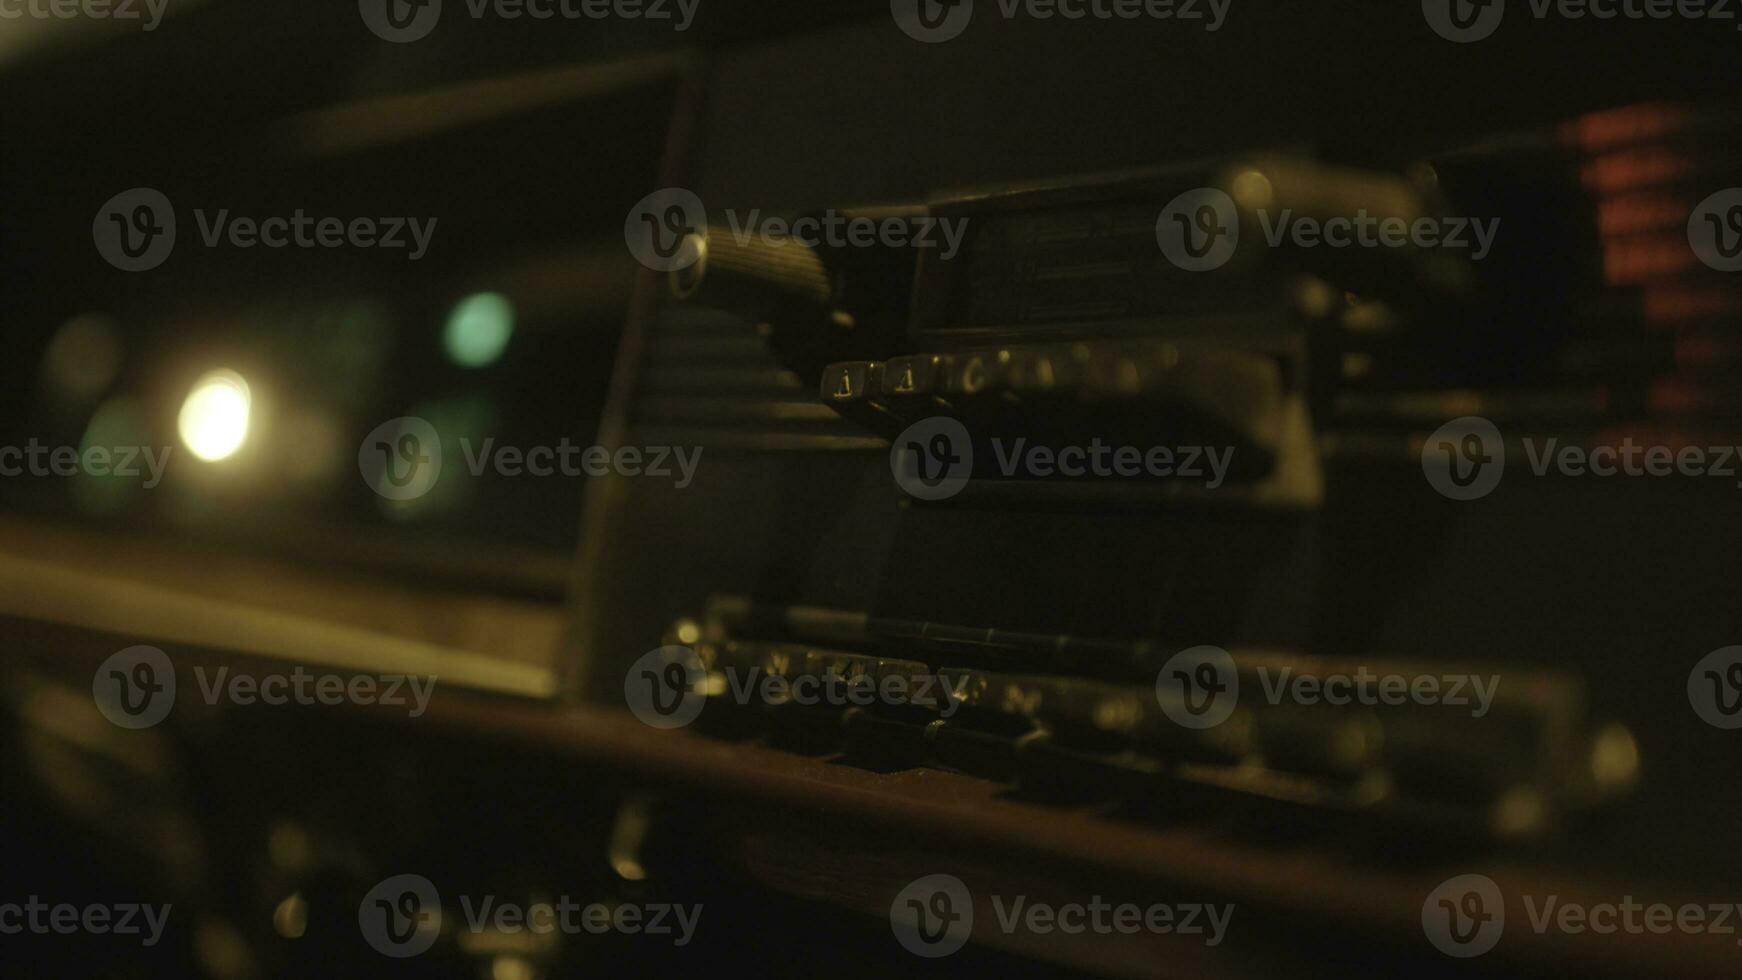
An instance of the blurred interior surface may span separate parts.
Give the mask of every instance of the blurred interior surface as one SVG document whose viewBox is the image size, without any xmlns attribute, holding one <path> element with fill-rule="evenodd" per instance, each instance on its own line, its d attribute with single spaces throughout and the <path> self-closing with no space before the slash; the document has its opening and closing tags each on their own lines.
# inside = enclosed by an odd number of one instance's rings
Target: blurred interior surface
<svg viewBox="0 0 1742 980">
<path fill-rule="evenodd" d="M 0 958 L 10 976 L 209 977 L 892 976 L 1735 976 L 1742 655 L 1734 544 L 1742 539 L 1742 279 L 1742 125 L 1735 20 L 1656 4 L 1405 3 L 678 0 L 0 3 L 0 773 Z"/>
</svg>

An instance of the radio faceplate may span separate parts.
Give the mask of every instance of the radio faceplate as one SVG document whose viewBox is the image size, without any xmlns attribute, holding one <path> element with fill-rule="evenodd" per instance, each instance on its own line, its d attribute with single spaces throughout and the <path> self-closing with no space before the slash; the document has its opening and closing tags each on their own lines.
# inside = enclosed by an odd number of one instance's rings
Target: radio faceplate
<svg viewBox="0 0 1742 980">
<path fill-rule="evenodd" d="M 1638 295 L 1591 272 L 1598 201 L 1578 183 L 1582 150 L 1544 142 L 1499 163 L 1462 154 L 1358 171 L 1287 156 L 1248 156 L 1185 169 L 1086 177 L 937 198 L 924 214 L 970 222 L 958 256 L 919 253 L 908 277 L 878 252 L 883 273 L 833 280 L 880 296 L 876 316 L 818 317 L 821 347 L 782 341 L 783 323 L 672 302 L 663 287 L 643 326 L 651 340 L 619 391 L 632 437 L 704 444 L 708 462 L 688 491 L 613 481 L 588 528 L 601 577 L 582 582 L 587 685 L 598 698 L 616 699 L 630 665 L 719 595 L 742 596 L 757 606 L 821 608 L 888 621 L 959 624 L 1004 634 L 1074 637 L 1171 653 L 1202 645 L 1348 663 L 1495 664 L 1504 684 L 1549 671 L 1583 683 L 1592 718 L 1623 723 L 1648 778 L 1655 758 L 1718 765 L 1718 750 L 1653 719 L 1672 705 L 1637 705 L 1638 636 L 1651 634 L 1695 659 L 1738 625 L 1714 581 L 1727 560 L 1712 528 L 1742 529 L 1717 483 L 1629 484 L 1510 477 L 1480 501 L 1448 500 L 1422 473 L 1426 435 L 1460 414 L 1492 414 L 1513 432 L 1564 431 L 1595 441 L 1644 414 L 1623 392 L 1661 364 L 1595 378 L 1562 354 L 1596 308 L 1608 318 L 1580 341 L 1643 334 Z M 1427 255 L 1341 256 L 1270 245 L 1261 231 L 1220 270 L 1192 273 L 1169 263 L 1157 230 L 1179 187 L 1204 180 L 1242 207 L 1257 171 L 1274 196 L 1324 214 L 1382 199 L 1396 212 L 1491 214 L 1536 230 L 1472 271 Z M 1207 442 L 1273 451 L 1270 468 L 1231 492 L 1183 493 L 1164 480 L 999 479 L 992 443 L 1087 444 L 1097 436 L 1110 443 Z M 1179 780 L 1103 746 L 1031 741 L 1022 758 L 957 725 L 895 761 L 976 771 L 977 762 L 1077 773 L 1103 790 Z M 913 424 L 941 416 L 961 423 L 994 462 L 946 500 L 922 500 L 902 487 L 902 437 Z M 937 661 L 899 642 L 878 646 L 877 658 L 965 672 L 1001 691 L 1100 682 L 1065 655 L 1012 671 Z M 852 753 L 917 744 L 907 721 L 859 711 L 849 718 L 805 716 L 798 728 Z M 1678 618 L 1665 636 L 1664 607 L 1640 603 L 1636 574 L 1607 562 L 1615 554 L 1674 577 Z M 1625 803 L 1642 821 L 1713 828 L 1727 819 L 1719 807 L 1696 803 L 1691 817 L 1656 799 Z M 1312 495 L 1262 496 L 1293 459 L 1310 465 Z M 740 641 L 796 643 L 819 655 L 866 655 L 828 639 L 755 636 Z M 1617 868 L 1652 866 L 1622 835 L 1603 838 Z M 689 414 L 671 412 L 674 378 L 693 384 Z M 1570 242 L 1545 269 L 1532 248 L 1557 237 Z M 1450 762 L 1457 737 L 1418 743 Z M 1143 239 L 1131 215 L 1161 202 Z M 1434 782 L 1431 764 L 1401 775 L 1417 787 Z M 818 250 L 833 276 L 854 261 Z M 1063 240 L 1091 253 L 1075 265 Z"/>
</svg>

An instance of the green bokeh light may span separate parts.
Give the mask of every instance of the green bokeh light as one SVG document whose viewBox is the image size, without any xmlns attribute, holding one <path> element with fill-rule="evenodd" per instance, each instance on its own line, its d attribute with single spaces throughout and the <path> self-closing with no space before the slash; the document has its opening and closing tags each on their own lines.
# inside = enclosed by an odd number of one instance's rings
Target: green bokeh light
<svg viewBox="0 0 1742 980">
<path fill-rule="evenodd" d="M 500 358 L 512 336 L 514 325 L 514 309 L 508 298 L 498 293 L 476 293 L 463 298 L 449 315 L 444 336 L 444 347 L 451 360 L 464 367 L 477 368 L 488 366 Z"/>
<path fill-rule="evenodd" d="M 79 447 L 81 459 L 95 446 L 110 451 L 103 476 L 89 471 L 82 471 L 71 485 L 76 504 L 88 513 L 105 516 L 121 513 L 137 502 L 143 494 L 144 475 L 129 476 L 115 473 L 114 468 L 124 465 L 121 455 L 124 451 L 131 457 L 142 452 L 161 453 L 158 449 L 143 450 L 149 443 L 145 408 L 136 398 L 115 398 L 104 402 L 92 415 Z M 131 464 L 141 475 L 147 472 L 148 457 Z"/>
</svg>

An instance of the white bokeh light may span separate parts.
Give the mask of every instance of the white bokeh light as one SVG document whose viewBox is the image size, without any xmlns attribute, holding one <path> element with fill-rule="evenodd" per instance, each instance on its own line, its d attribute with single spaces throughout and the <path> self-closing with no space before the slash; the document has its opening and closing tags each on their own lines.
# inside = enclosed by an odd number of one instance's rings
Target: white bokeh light
<svg viewBox="0 0 1742 980">
<path fill-rule="evenodd" d="M 206 374 L 195 383 L 183 404 L 178 419 L 178 430 L 182 441 L 195 456 L 205 461 L 218 461 L 233 455 L 242 445 L 247 437 L 251 404 L 250 388 L 241 376 L 230 370 L 216 370 Z"/>
</svg>

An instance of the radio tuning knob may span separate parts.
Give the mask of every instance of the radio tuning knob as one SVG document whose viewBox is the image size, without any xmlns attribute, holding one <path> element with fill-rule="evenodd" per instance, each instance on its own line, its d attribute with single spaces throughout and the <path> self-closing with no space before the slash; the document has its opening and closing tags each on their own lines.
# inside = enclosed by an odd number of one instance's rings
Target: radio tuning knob
<svg viewBox="0 0 1742 980">
<path fill-rule="evenodd" d="M 856 321 L 850 313 L 837 308 L 835 292 L 828 268 L 815 250 L 796 239 L 757 236 L 743 241 L 721 228 L 688 235 L 679 246 L 684 256 L 694 260 L 668 274 L 672 296 L 687 304 L 722 310 L 766 326 L 766 344 L 777 359 L 803 377 L 812 377 L 825 363 L 864 354 L 858 351 Z"/>
<path fill-rule="evenodd" d="M 827 269 L 815 251 L 794 239 L 757 236 L 742 242 L 724 230 L 688 234 L 680 245 L 680 255 L 694 260 L 668 274 L 672 296 L 685 302 L 729 311 L 757 321 L 781 315 L 814 315 L 828 311 L 833 292 Z"/>
</svg>

